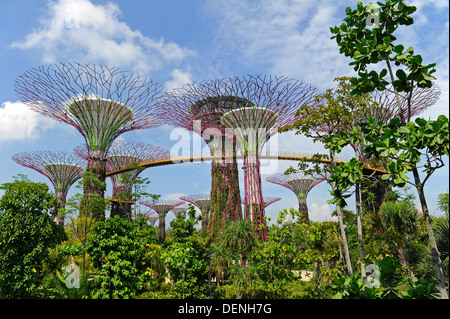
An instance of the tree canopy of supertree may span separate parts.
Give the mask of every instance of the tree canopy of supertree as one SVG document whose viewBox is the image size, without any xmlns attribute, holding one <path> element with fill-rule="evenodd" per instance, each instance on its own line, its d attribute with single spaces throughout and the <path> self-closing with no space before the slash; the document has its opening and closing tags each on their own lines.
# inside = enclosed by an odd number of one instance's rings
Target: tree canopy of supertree
<svg viewBox="0 0 450 319">
<path fill-rule="evenodd" d="M 168 212 L 172 209 L 184 203 L 184 201 L 180 200 L 159 200 L 154 202 L 146 201 L 140 201 L 141 204 L 151 208 L 156 211 L 159 217 L 159 225 L 158 240 L 160 244 L 164 243 L 165 239 L 165 219 Z"/>
<path fill-rule="evenodd" d="M 61 202 L 61 207 L 65 208 L 66 199 L 69 188 L 80 178 L 86 167 L 86 162 L 73 153 L 61 151 L 35 151 L 31 152 L 23 152 L 12 155 L 12 158 L 15 162 L 23 166 L 33 169 L 47 177 L 54 187 L 55 195 Z M 64 218 L 59 218 L 58 216 L 54 216 L 55 221 L 64 226 Z"/>
<path fill-rule="evenodd" d="M 33 110 L 56 120 L 72 125 L 82 134 L 90 151 L 90 157 L 88 163 L 88 170 L 92 171 L 100 181 L 104 182 L 106 177 L 105 157 L 112 142 L 122 133 L 138 129 L 151 128 L 162 124 L 154 106 L 164 93 L 162 86 L 142 76 L 121 71 L 117 68 L 111 68 L 89 64 L 75 63 L 63 63 L 33 68 L 20 75 L 15 82 L 15 90 L 20 100 Z M 96 186 L 92 182 L 85 186 L 85 195 L 97 194 L 104 198 L 104 189 Z M 95 212 L 93 216 L 97 219 L 104 219 L 104 212 Z"/>
<path fill-rule="evenodd" d="M 312 176 L 304 174 L 303 172 L 299 172 L 295 173 L 287 174 L 279 173 L 271 175 L 266 178 L 266 181 L 288 188 L 296 194 L 299 205 L 299 211 L 302 215 L 302 221 L 305 223 L 309 223 L 309 216 L 307 204 L 307 196 L 312 188 L 320 183 L 326 179 L 322 178 L 316 178 Z"/>
<path fill-rule="evenodd" d="M 253 226 L 259 230 L 259 236 L 263 241 L 267 241 L 267 232 L 264 213 L 264 202 L 262 194 L 259 156 L 262 149 L 270 137 L 277 133 L 277 128 L 292 124 L 296 119 L 295 113 L 299 107 L 306 104 L 312 107 L 319 92 L 316 88 L 308 84 L 283 77 L 265 76 L 250 76 L 239 78 L 234 78 L 227 81 L 226 90 L 247 103 L 236 103 L 236 108 L 223 114 L 220 121 L 236 139 L 244 159 L 245 214 L 245 218 L 251 220 Z"/>
<path fill-rule="evenodd" d="M 202 233 L 205 234 L 207 230 L 209 221 L 208 219 L 210 210 L 211 202 L 211 200 L 210 195 L 204 194 L 192 194 L 194 195 L 184 196 L 180 196 L 181 201 L 182 200 L 190 203 L 197 207 L 201 211 L 202 217 L 201 228 L 202 226 Z M 211 224 L 210 226 L 210 231 L 211 229 Z"/>
<path fill-rule="evenodd" d="M 231 146 L 235 143 L 225 142 L 218 142 L 217 136 L 226 136 L 229 141 L 237 141 L 236 127 L 229 122 L 224 122 L 223 118 L 226 113 L 245 108 L 262 108 L 275 112 L 277 119 L 270 129 L 289 124 L 295 117 L 295 111 L 303 104 L 312 102 L 319 91 L 311 86 L 298 81 L 290 80 L 284 77 L 266 76 L 250 76 L 225 78 L 205 81 L 197 84 L 190 84 L 169 94 L 162 105 L 166 107 L 166 118 L 173 117 L 173 113 L 182 114 L 172 122 L 176 125 L 190 129 L 194 129 L 194 121 L 201 121 L 202 136 L 208 144 L 213 155 L 221 154 L 224 146 L 226 154 L 234 154 L 235 150 Z M 231 178 L 219 170 L 215 173 L 213 165 L 212 174 L 211 205 L 211 218 L 216 226 L 224 218 L 222 210 L 216 208 L 216 202 L 228 203 L 226 200 L 221 200 L 227 193 L 215 184 L 223 175 L 223 184 L 228 183 L 230 191 L 236 190 L 236 178 Z M 234 192 L 232 198 L 232 211 L 240 209 L 240 196 Z M 263 208 L 262 194 L 258 200 L 259 207 Z M 276 130 L 269 130 L 267 138 L 274 134 Z M 237 164 L 229 172 L 237 172 Z M 240 145 L 243 154 L 246 150 L 245 146 Z M 253 218 L 246 210 L 246 217 Z M 248 211 L 251 205 L 246 205 Z M 260 216 L 261 212 L 254 214 Z M 260 188 L 255 192 L 260 193 Z M 255 220 L 255 225 L 260 222 Z M 261 236 L 265 239 L 266 235 Z"/>
</svg>

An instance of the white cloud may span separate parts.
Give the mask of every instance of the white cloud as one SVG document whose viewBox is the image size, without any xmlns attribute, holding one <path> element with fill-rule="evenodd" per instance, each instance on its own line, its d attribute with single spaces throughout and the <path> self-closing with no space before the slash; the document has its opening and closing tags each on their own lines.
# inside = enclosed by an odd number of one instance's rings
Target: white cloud
<svg viewBox="0 0 450 319">
<path fill-rule="evenodd" d="M 2 107 L 0 107 L 0 142 L 16 141 L 26 139 L 37 139 L 40 137 L 40 133 L 55 126 L 55 121 L 44 117 L 41 115 L 29 109 L 24 103 L 7 101 L 2 103 Z"/>
<path fill-rule="evenodd" d="M 138 72 L 149 72 L 162 68 L 165 63 L 178 63 L 188 56 L 195 54 L 191 50 L 184 48 L 173 42 L 165 42 L 163 38 L 157 40 L 144 36 L 140 31 L 131 29 L 129 25 L 119 20 L 121 13 L 120 9 L 115 3 L 108 3 L 104 5 L 96 5 L 88 0 L 60 0 L 48 3 L 48 15 L 40 21 L 40 27 L 27 35 L 24 39 L 13 43 L 11 47 L 26 50 L 38 50 L 44 63 L 54 63 L 63 60 L 72 59 L 93 62 L 98 62 L 120 67 L 129 67 Z"/>
<path fill-rule="evenodd" d="M 175 69 L 171 71 L 171 75 L 172 79 L 171 80 L 166 82 L 165 86 L 168 90 L 183 86 L 183 85 L 188 83 L 192 83 L 190 71 L 183 71 L 179 69 Z"/>
<path fill-rule="evenodd" d="M 212 10 L 216 10 L 221 16 L 217 39 L 226 48 L 226 52 L 240 57 L 239 62 L 247 66 L 255 66 L 274 74 L 297 78 L 310 83 L 321 89 L 328 88 L 332 83 L 333 77 L 348 74 L 353 71 L 348 65 L 348 59 L 339 54 L 339 49 L 335 41 L 330 39 L 329 27 L 342 22 L 338 16 L 339 10 L 345 10 L 329 0 L 318 5 L 314 1 L 292 0 L 284 0 L 282 1 L 232 1 L 222 2 L 218 5 L 212 4 Z"/>
<path fill-rule="evenodd" d="M 309 215 L 311 220 L 314 221 L 331 221 L 329 220 L 337 221 L 337 217 L 332 217 L 331 214 L 330 208 L 328 204 L 323 204 L 325 205 L 320 206 L 314 202 L 310 205 L 309 211 Z"/>
</svg>

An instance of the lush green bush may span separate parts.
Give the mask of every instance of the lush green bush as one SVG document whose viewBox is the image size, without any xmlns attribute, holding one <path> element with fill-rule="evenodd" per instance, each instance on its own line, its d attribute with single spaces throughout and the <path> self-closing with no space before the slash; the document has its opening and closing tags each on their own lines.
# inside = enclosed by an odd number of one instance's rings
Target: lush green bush
<svg viewBox="0 0 450 319">
<path fill-rule="evenodd" d="M 5 212 L 0 218 L 0 298 L 31 298 L 38 297 L 40 293 L 38 289 L 41 285 L 44 276 L 43 263 L 49 256 L 49 248 L 53 248 L 68 238 L 63 228 L 52 220 L 51 216 L 58 207 L 58 201 L 49 191 L 48 185 L 41 183 L 35 183 L 22 176 L 21 180 L 17 179 L 11 183 L 6 183 L 0 186 L 5 192 L 0 201 L 0 209 Z"/>
<path fill-rule="evenodd" d="M 92 236 L 88 239 L 87 246 L 87 252 L 97 272 L 98 272 L 93 280 L 93 287 L 91 292 L 92 298 L 117 298 L 121 299 L 126 298 L 134 298 L 141 286 L 141 284 L 135 264 L 139 256 L 137 236 L 132 224 L 117 216 L 110 218 L 96 224 Z"/>
</svg>

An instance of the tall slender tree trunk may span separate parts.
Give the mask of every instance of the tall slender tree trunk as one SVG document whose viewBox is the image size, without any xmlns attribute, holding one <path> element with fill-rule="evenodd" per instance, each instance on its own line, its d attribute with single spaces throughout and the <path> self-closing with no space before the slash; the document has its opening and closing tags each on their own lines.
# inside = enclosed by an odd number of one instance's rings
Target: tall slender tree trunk
<svg viewBox="0 0 450 319">
<path fill-rule="evenodd" d="M 436 276 L 442 300 L 443 299 L 448 299 L 448 293 L 446 289 L 445 279 L 442 266 L 442 262 L 440 258 L 440 253 L 437 247 L 436 240 L 434 235 L 434 231 L 432 227 L 432 223 L 427 204 L 423 188 L 417 168 L 415 168 L 412 170 L 421 205 L 423 216 L 424 217 L 428 234 L 431 248 L 431 252 L 433 263 L 435 268 Z"/>
<path fill-rule="evenodd" d="M 362 278 L 365 278 L 366 276 L 365 266 L 363 262 L 364 256 L 363 232 L 362 227 L 362 217 L 360 189 L 360 185 L 358 182 L 355 186 L 355 200 L 356 204 L 357 224 L 358 243 L 359 245 L 359 255 L 361 270 L 361 274 Z"/>
<path fill-rule="evenodd" d="M 345 230 L 345 226 L 343 218 L 343 212 L 342 207 L 341 207 L 337 205 L 336 208 L 338 214 L 338 218 L 340 226 L 342 241 L 343 241 L 344 255 L 347 267 L 347 269 L 349 276 L 353 275 L 352 267 L 349 252 L 348 243 Z M 334 154 L 330 149 L 330 165 L 331 171 L 333 171 L 335 164 Z M 334 192 L 336 188 L 334 180 L 331 184 L 332 189 Z"/>
</svg>

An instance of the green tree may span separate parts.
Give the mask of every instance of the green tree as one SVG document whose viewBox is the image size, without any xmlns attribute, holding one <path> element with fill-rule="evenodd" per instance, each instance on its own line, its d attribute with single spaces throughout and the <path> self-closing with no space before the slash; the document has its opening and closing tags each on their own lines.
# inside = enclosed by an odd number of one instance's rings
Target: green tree
<svg viewBox="0 0 450 319">
<path fill-rule="evenodd" d="M 31 298 L 39 296 L 37 289 L 41 284 L 43 277 L 42 269 L 43 263 L 49 256 L 49 250 L 68 238 L 61 225 L 56 224 L 51 217 L 56 206 L 57 200 L 49 191 L 48 185 L 41 183 L 33 183 L 24 176 L 17 178 L 11 183 L 4 183 L 0 187 L 5 192 L 0 201 L 0 209 L 5 212 L 0 218 L 0 298 Z"/>
<path fill-rule="evenodd" d="M 396 202 L 391 202 L 387 201 L 380 206 L 380 213 L 385 236 L 387 236 L 398 251 L 398 257 L 401 265 L 408 268 L 409 275 L 411 276 L 409 262 L 407 258 L 407 250 L 406 243 L 414 238 L 418 235 L 419 227 L 419 212 L 409 203 L 404 201 Z"/>
<path fill-rule="evenodd" d="M 93 229 L 93 233 L 88 239 L 86 248 L 93 265 L 99 273 L 94 277 L 93 282 L 94 287 L 91 293 L 93 298 L 106 299 L 126 299 L 135 297 L 141 285 L 135 264 L 139 257 L 138 244 L 136 236 L 136 232 L 132 224 L 117 216 L 109 219 L 102 222 L 98 222 Z"/>
<path fill-rule="evenodd" d="M 369 119 L 365 124 L 361 125 L 361 130 L 369 144 L 365 149 L 366 157 L 379 155 L 390 160 L 388 168 L 391 174 L 384 179 L 391 179 L 394 185 L 402 186 L 407 179 L 406 172 L 412 172 L 414 177 L 413 186 L 417 189 L 427 227 L 436 275 L 442 298 L 447 299 L 448 295 L 445 284 L 440 257 L 433 231 L 423 188 L 426 181 L 435 170 L 443 166 L 442 155 L 448 155 L 449 142 L 448 137 L 448 120 L 445 116 L 441 116 L 435 121 L 427 121 L 423 119 L 418 119 L 414 122 L 410 121 L 412 116 L 411 107 L 412 96 L 415 88 L 430 88 L 435 77 L 431 74 L 435 72 L 435 63 L 424 65 L 422 57 L 414 53 L 414 48 L 394 43 L 396 39 L 394 32 L 402 25 L 407 26 L 413 24 L 414 20 L 410 15 L 416 11 L 416 7 L 407 4 L 400 0 L 386 0 L 385 4 L 377 1 L 378 6 L 371 3 L 365 6 L 359 1 L 356 9 L 346 8 L 346 17 L 341 25 L 329 28 L 340 48 L 340 52 L 354 60 L 350 63 L 358 73 L 358 77 L 351 80 L 354 87 L 352 94 L 360 94 L 370 92 L 376 89 L 380 91 L 387 89 L 395 93 L 398 106 L 398 118 L 393 120 L 386 126 L 374 119 Z M 426 154 L 425 172 L 427 177 L 420 179 L 418 164 L 421 159 L 421 154 Z M 387 68 L 382 69 L 379 73 L 374 70 L 368 72 L 368 65 L 380 63 L 385 63 Z M 407 103 L 407 113 L 405 118 L 400 99 L 400 92 L 404 92 Z M 395 75 L 391 63 L 394 63 L 397 68 Z M 370 23 L 374 18 L 378 19 L 377 23 Z M 384 131 L 376 129 L 383 126 Z M 399 147 L 404 152 L 399 152 Z M 386 80 L 387 75 L 390 81 Z M 375 16 L 374 11 L 378 11 Z"/>
<path fill-rule="evenodd" d="M 178 214 L 176 218 L 171 221 L 170 226 L 171 226 L 173 239 L 174 241 L 183 243 L 189 241 L 189 237 L 193 236 L 195 230 L 195 226 L 199 220 L 196 216 L 196 212 L 193 205 L 189 205 L 189 207 L 186 212 L 182 212 Z"/>
<path fill-rule="evenodd" d="M 351 95 L 351 85 L 347 77 L 333 79 L 338 83 L 335 89 L 327 89 L 325 93 L 316 97 L 317 106 L 311 107 L 306 105 L 301 107 L 296 114 L 299 118 L 294 124 L 285 127 L 280 130 L 285 131 L 295 129 L 297 130 L 295 134 L 302 134 L 312 138 L 314 142 L 319 141 L 329 150 L 329 166 L 323 170 L 325 179 L 329 173 L 331 175 L 337 169 L 336 156 L 349 141 L 341 139 L 337 141 L 334 137 L 340 130 L 352 130 L 356 125 L 357 121 L 367 117 L 372 107 L 371 99 L 369 94 L 359 96 Z M 351 275 L 353 271 L 352 269 L 342 210 L 346 205 L 345 198 L 351 195 L 344 195 L 345 189 L 336 184 L 336 180 L 327 180 L 332 188 L 331 193 L 333 196 L 338 195 L 339 199 L 335 201 L 340 225 L 347 271 Z M 356 204 L 358 216 L 361 216 L 360 184 L 362 180 L 362 173 L 357 176 L 354 174 L 350 176 L 356 176 L 352 183 L 357 185 L 356 190 Z M 361 253 L 363 259 L 362 236 L 362 227 L 357 227 L 361 234 L 359 237 L 360 241 Z M 356 142 L 362 142 L 355 137 L 351 140 L 356 147 Z M 361 158 L 359 152 L 356 157 Z M 358 153 L 359 148 L 355 147 Z"/>
</svg>

